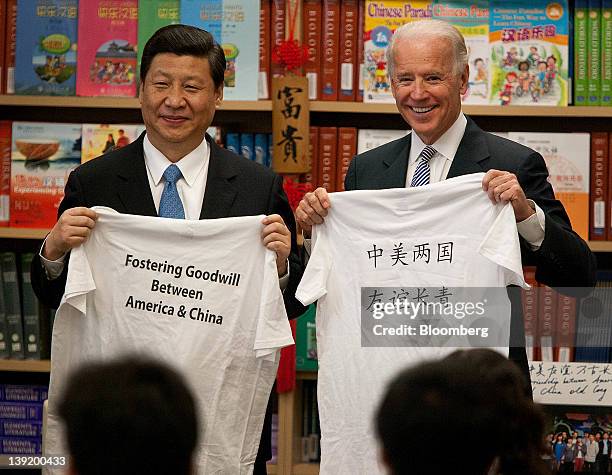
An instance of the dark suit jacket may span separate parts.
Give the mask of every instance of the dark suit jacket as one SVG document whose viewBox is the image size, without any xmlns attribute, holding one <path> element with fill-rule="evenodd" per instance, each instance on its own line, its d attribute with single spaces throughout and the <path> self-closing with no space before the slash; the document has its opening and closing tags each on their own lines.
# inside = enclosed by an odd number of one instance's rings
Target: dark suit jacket
<svg viewBox="0 0 612 475">
<path fill-rule="evenodd" d="M 466 129 L 450 168 L 448 178 L 478 172 L 485 172 L 491 169 L 503 170 L 515 173 L 528 199 L 532 199 L 545 212 L 545 237 L 540 249 L 534 252 L 521 237 L 522 265 L 537 265 L 536 278 L 539 282 L 577 296 L 587 295 L 595 284 L 596 260 L 588 246 L 571 228 L 569 219 L 561 203 L 555 199 L 551 184 L 547 181 L 548 173 L 543 157 L 532 149 L 481 130 L 469 117 Z M 409 153 L 411 144 L 411 134 L 355 157 L 350 166 L 345 181 L 345 190 L 401 188 L 405 187 Z M 528 376 L 527 362 L 524 347 L 524 331 L 519 292 L 510 292 L 510 297 L 513 302 L 512 311 L 510 358 L 516 360 Z"/>
<path fill-rule="evenodd" d="M 304 313 L 305 309 L 295 298 L 295 292 L 303 273 L 303 267 L 297 251 L 296 232 L 294 218 L 282 186 L 282 178 L 270 170 L 219 147 L 210 137 L 206 136 L 210 149 L 210 160 L 203 204 L 200 219 L 231 217 L 265 214 L 280 214 L 291 232 L 292 250 L 289 259 L 289 283 L 284 292 L 285 307 L 290 318 L 294 318 Z M 143 151 L 144 134 L 130 145 L 81 165 L 70 174 L 65 190 L 65 196 L 59 207 L 58 216 L 67 209 L 78 206 L 107 206 L 121 213 L 150 216 L 157 215 L 148 180 Z M 64 292 L 67 274 L 67 265 L 59 279 L 48 280 L 37 253 L 31 267 L 32 284 L 39 299 L 48 306 L 57 308 Z M 269 452 L 270 426 L 267 416 L 260 451 Z"/>
</svg>

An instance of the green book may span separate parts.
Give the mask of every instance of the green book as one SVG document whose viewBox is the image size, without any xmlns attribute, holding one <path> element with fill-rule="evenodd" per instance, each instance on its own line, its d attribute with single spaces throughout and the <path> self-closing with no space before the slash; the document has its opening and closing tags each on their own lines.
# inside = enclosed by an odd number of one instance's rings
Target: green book
<svg viewBox="0 0 612 475">
<path fill-rule="evenodd" d="M 601 106 L 612 106 L 612 0 L 602 0 L 601 25 L 601 43 L 602 51 L 601 68 L 602 72 L 601 79 Z"/>
<path fill-rule="evenodd" d="M 602 4 L 601 0 L 588 0 L 588 19 L 587 24 L 588 38 L 587 42 L 588 52 L 588 67 L 587 71 L 588 79 L 588 94 L 587 105 L 594 106 L 599 106 L 601 102 L 601 57 L 602 53 L 601 46 L 601 8 Z"/>
<path fill-rule="evenodd" d="M 309 306 L 307 311 L 297 319 L 296 338 L 296 370 L 301 371 L 318 371 L 318 366 L 316 340 L 316 328 L 315 321 L 316 307 L 314 304 Z"/>
<path fill-rule="evenodd" d="M 179 23 L 180 17 L 179 0 L 139 0 L 138 5 L 138 47 L 137 56 L 138 72 L 140 72 L 140 67 L 143 49 L 149 38 L 160 28 L 167 25 Z"/>
<path fill-rule="evenodd" d="M 588 61 L 587 42 L 587 36 L 588 0 L 576 0 L 574 16 L 574 105 L 583 106 L 587 104 L 588 90 L 587 63 Z"/>
<path fill-rule="evenodd" d="M 32 287 L 30 277 L 30 269 L 34 254 L 32 253 L 23 253 L 21 256 L 21 290 L 23 314 L 24 352 L 26 359 L 40 359 L 49 358 L 50 354 L 50 322 L 48 313 L 39 302 Z"/>
<path fill-rule="evenodd" d="M 6 312 L 6 316 L 9 338 L 9 348 L 10 358 L 15 359 L 24 359 L 24 347 L 23 328 L 21 304 L 17 270 L 17 258 L 15 252 L 2 252 L 0 256 L 3 280 L 3 290 Z"/>
</svg>

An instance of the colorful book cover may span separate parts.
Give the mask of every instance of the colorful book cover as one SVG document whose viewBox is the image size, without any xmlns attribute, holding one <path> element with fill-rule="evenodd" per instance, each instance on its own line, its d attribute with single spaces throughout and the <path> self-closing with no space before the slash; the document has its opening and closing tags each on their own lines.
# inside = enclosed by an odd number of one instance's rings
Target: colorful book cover
<svg viewBox="0 0 612 475">
<path fill-rule="evenodd" d="M 124 124 L 83 124 L 82 129 L 82 137 L 81 164 L 104 154 L 127 145 L 137 139 L 140 134 L 144 131 L 144 125 Z"/>
<path fill-rule="evenodd" d="M 357 155 L 403 137 L 409 133 L 407 130 L 397 130 L 375 129 L 358 129 Z"/>
<path fill-rule="evenodd" d="M 316 326 L 315 321 L 316 309 L 316 305 L 310 305 L 305 313 L 297 320 L 296 337 L 296 370 L 301 371 L 317 371 L 318 367 L 316 339 Z"/>
<path fill-rule="evenodd" d="M 229 100 L 258 100 L 258 94 L 260 14 L 259 9 L 260 5 L 258 0 L 180 0 L 181 23 L 187 24 L 199 27 L 211 33 L 224 50 L 227 63 L 224 80 L 224 99 Z"/>
<path fill-rule="evenodd" d="M 364 43 L 364 102 L 395 103 L 391 91 L 391 81 L 389 77 L 387 65 L 388 61 L 386 54 L 389 43 L 395 30 L 402 25 L 408 22 L 432 18 L 432 5 L 430 1 L 413 1 L 409 2 L 394 0 L 388 1 L 366 0 L 365 10 Z"/>
<path fill-rule="evenodd" d="M 588 37 L 587 32 L 588 0 L 576 0 L 575 4 L 574 17 L 574 74 L 573 78 L 574 86 L 574 105 L 583 106 L 587 104 L 588 84 L 587 70 L 588 56 L 587 41 Z"/>
<path fill-rule="evenodd" d="M 601 102 L 601 75 L 602 71 L 601 64 L 602 55 L 601 42 L 601 18 L 602 0 L 588 0 L 587 35 L 588 54 L 587 71 L 587 82 L 588 86 L 587 105 L 592 106 L 599 106 Z"/>
<path fill-rule="evenodd" d="M 51 228 L 56 222 L 58 207 L 64 193 L 64 188 L 69 174 L 81 161 L 81 124 L 13 122 L 11 155 L 12 161 L 11 166 L 10 227 Z"/>
<path fill-rule="evenodd" d="M 569 18 L 567 1 L 559 1 L 555 2 L 526 0 L 491 0 L 490 30 L 489 34 L 491 86 L 490 103 L 497 105 L 535 105 L 566 106 L 568 102 L 568 24 Z"/>
<path fill-rule="evenodd" d="M 12 122 L 7 120 L 0 120 L 0 226 L 9 226 L 10 200 L 10 184 L 11 162 L 11 144 Z"/>
<path fill-rule="evenodd" d="M 590 162 L 590 135 L 586 133 L 563 133 L 509 132 L 508 138 L 535 150 L 543 156 L 549 172 L 549 180 L 555 193 L 556 198 L 560 200 L 568 214 L 574 231 L 580 235 L 584 240 L 588 240 L 589 222 L 589 200 L 590 178 L 589 174 Z"/>
<path fill-rule="evenodd" d="M 17 24 L 17 0 L 7 0 L 6 14 L 5 35 L 3 38 L 4 46 L 0 43 L 0 47 L 5 47 L 4 56 L 4 60 L 5 70 L 2 79 L 2 94 L 14 94 L 15 90 L 15 76 Z"/>
<path fill-rule="evenodd" d="M 435 0 L 433 6 L 433 18 L 445 21 L 453 25 L 461 32 L 464 37 L 468 53 L 469 71 L 468 90 L 462 98 L 463 104 L 488 104 L 490 87 L 489 58 L 489 0 L 476 0 L 469 3 L 458 1 L 449 1 Z"/>
<path fill-rule="evenodd" d="M 89 0 L 79 4 L 79 15 L 78 36 L 80 40 L 77 55 L 78 66 L 76 91 L 78 96 L 123 96 L 136 97 L 137 57 L 138 0 Z"/>
<path fill-rule="evenodd" d="M 138 22 L 137 75 L 139 77 L 140 65 L 143 51 L 146 43 L 157 30 L 167 25 L 179 23 L 180 19 L 179 0 L 138 0 Z"/>
<path fill-rule="evenodd" d="M 15 93 L 25 95 L 74 95 L 76 90 L 77 0 L 18 0 L 15 81 Z"/>
<path fill-rule="evenodd" d="M 612 0 L 602 0 L 601 23 L 601 45 L 602 49 L 601 68 L 601 106 L 612 106 Z"/>
</svg>

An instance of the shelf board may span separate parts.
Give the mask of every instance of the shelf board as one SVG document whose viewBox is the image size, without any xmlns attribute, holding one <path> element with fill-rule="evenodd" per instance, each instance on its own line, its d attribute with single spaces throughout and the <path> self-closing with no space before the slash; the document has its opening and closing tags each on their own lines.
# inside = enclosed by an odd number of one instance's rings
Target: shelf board
<svg viewBox="0 0 612 475">
<path fill-rule="evenodd" d="M 307 464 L 303 463 L 301 464 L 297 464 L 293 465 L 292 470 L 292 475 L 319 475 L 319 468 L 320 468 L 319 464 L 311 463 Z"/>
<path fill-rule="evenodd" d="M 19 239 L 44 239 L 47 234 L 50 230 L 48 229 L 20 228 L 0 227 L 0 238 Z"/>
<path fill-rule="evenodd" d="M 301 380 L 317 380 L 318 375 L 318 371 L 305 371 L 300 370 L 296 371 L 296 379 Z"/>
<path fill-rule="evenodd" d="M 51 365 L 50 360 L 12 360 L 9 359 L 5 360 L 0 360 L 0 371 L 27 372 L 50 372 Z"/>
</svg>

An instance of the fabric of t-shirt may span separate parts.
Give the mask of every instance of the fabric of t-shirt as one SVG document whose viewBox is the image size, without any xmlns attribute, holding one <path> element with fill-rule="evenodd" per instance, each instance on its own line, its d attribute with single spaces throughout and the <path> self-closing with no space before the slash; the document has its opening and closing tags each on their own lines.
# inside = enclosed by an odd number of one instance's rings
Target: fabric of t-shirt
<svg viewBox="0 0 612 475">
<path fill-rule="evenodd" d="M 391 287 L 504 287 L 510 284 L 525 285 L 522 274 L 520 246 L 512 205 L 493 204 L 481 187 L 483 173 L 458 177 L 416 188 L 330 193 L 331 208 L 324 223 L 313 228 L 313 249 L 296 296 L 305 305 L 317 300 L 316 326 L 318 359 L 318 404 L 321 429 L 321 475 L 382 474 L 373 424 L 375 410 L 390 378 L 407 365 L 446 355 L 456 348 L 410 347 L 361 347 L 361 309 L 360 288 L 376 286 Z M 413 245 L 430 242 L 433 256 L 436 243 L 453 242 L 452 263 L 432 258 L 429 264 L 422 260 L 412 261 Z M 400 242 L 408 253 L 409 266 L 378 265 L 375 269 L 368 253 L 374 247 L 389 251 Z M 504 321 L 509 330 L 510 315 Z M 379 264 L 390 257 L 380 256 Z"/>
<path fill-rule="evenodd" d="M 261 243 L 262 216 L 241 217 L 195 221 L 119 214 L 109 208 L 93 207 L 99 217 L 89 240 L 71 252 L 65 294 L 56 316 L 53 333 L 46 454 L 67 455 L 57 411 L 58 400 L 70 372 L 83 362 L 114 358 L 127 353 L 154 357 L 174 367 L 184 374 L 196 398 L 201 431 L 196 458 L 197 474 L 252 474 L 260 438 L 267 403 L 277 370 L 279 349 L 293 342 L 278 280 L 275 254 Z"/>
</svg>

